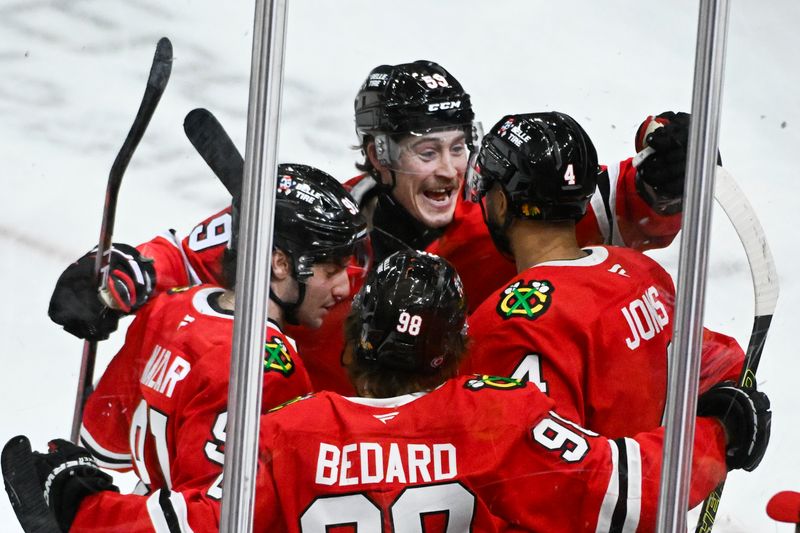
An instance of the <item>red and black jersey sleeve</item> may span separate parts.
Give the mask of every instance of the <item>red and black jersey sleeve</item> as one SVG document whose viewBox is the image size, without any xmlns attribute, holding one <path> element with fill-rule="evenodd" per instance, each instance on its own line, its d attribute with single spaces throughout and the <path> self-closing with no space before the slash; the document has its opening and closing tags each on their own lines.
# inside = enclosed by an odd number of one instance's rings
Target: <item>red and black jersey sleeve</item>
<svg viewBox="0 0 800 533">
<path fill-rule="evenodd" d="M 206 283 L 219 285 L 223 282 L 221 260 L 231 235 L 231 221 L 230 208 L 226 208 L 206 219 L 193 228 L 186 238 L 179 242 L 174 232 L 166 232 L 136 247 L 142 255 L 153 259 L 156 272 L 157 291 L 161 292 L 171 288 Z"/>
<path fill-rule="evenodd" d="M 142 308 L 127 330 L 125 342 L 121 349 L 112 359 L 85 404 L 80 433 L 80 444 L 89 450 L 102 467 L 125 471 L 133 467 L 129 441 L 130 421 L 140 396 L 139 381 L 139 372 L 143 348 L 149 341 L 153 328 L 149 320 L 154 307 L 152 302 Z"/>
<path fill-rule="evenodd" d="M 74 533 L 97 533 L 111 531 L 124 531 L 128 533 L 168 533 L 179 532 L 210 533 L 219 531 L 220 502 L 206 496 L 203 489 L 187 489 L 180 491 L 163 488 L 145 496 L 104 491 L 87 496 L 83 499 L 70 529 Z"/>
<path fill-rule="evenodd" d="M 150 492 L 147 497 L 102 493 L 88 498 L 81 506 L 73 527 L 73 531 L 170 531 L 217 531 L 219 522 L 219 502 L 222 496 L 224 457 L 228 416 L 227 407 L 232 316 L 215 303 L 223 289 L 210 286 L 200 286 L 185 290 L 171 291 L 154 299 L 136 319 L 135 335 L 117 357 L 122 373 L 100 389 L 104 394 L 97 399 L 97 410 L 87 411 L 89 417 L 105 413 L 119 418 L 109 428 L 108 439 L 127 454 L 142 482 Z M 264 344 L 262 405 L 264 410 L 310 392 L 310 380 L 292 342 L 274 324 L 268 324 Z M 101 433 L 94 440 L 102 440 L 105 419 L 85 419 L 85 424 Z M 133 386 L 136 394 L 115 396 L 122 387 Z"/>
<path fill-rule="evenodd" d="M 702 340 L 700 375 L 699 392 L 703 393 L 716 384 L 723 381 L 737 381 L 743 367 L 745 354 L 738 342 L 732 337 L 704 328 Z"/>
<path fill-rule="evenodd" d="M 663 248 L 669 246 L 680 230 L 681 214 L 663 216 L 654 211 L 639 194 L 636 188 L 636 170 L 632 164 L 632 157 L 607 168 L 598 181 L 598 189 L 592 197 L 586 216 L 577 223 L 578 242 L 582 246 L 593 244 L 610 244 L 642 250 Z"/>
</svg>

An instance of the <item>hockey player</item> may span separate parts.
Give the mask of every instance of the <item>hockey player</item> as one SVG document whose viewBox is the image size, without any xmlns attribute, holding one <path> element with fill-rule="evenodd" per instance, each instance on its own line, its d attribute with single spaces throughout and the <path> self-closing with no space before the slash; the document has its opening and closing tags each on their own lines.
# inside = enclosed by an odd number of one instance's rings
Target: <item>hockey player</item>
<svg viewBox="0 0 800 533">
<path fill-rule="evenodd" d="M 119 469 L 134 468 L 149 496 L 141 501 L 141 512 L 120 515 L 125 531 L 149 531 L 172 516 L 193 528 L 213 523 L 219 509 L 207 501 L 221 498 L 227 408 L 229 364 L 232 338 L 235 291 L 236 246 L 226 249 L 223 260 L 224 287 L 205 285 L 168 291 L 141 308 L 129 329 L 124 347 L 114 358 L 86 403 L 80 441 L 104 467 Z M 292 340 L 282 331 L 287 322 L 300 323 L 309 328 L 319 328 L 332 306 L 349 296 L 348 268 L 355 252 L 366 237 L 366 223 L 349 194 L 337 180 L 313 167 L 283 164 L 278 167 L 275 219 L 266 338 L 264 347 L 263 410 L 311 391 L 311 383 Z M 116 494 L 75 518 L 76 529 L 109 520 L 104 516 L 114 509 Z M 187 498 L 201 501 L 200 516 L 186 515 Z M 227 226 L 232 229 L 232 244 L 237 242 L 237 226 L 227 216 Z"/>
<path fill-rule="evenodd" d="M 652 531 L 655 526 L 663 430 L 609 441 L 553 412 L 553 402 L 531 384 L 483 375 L 453 378 L 466 346 L 466 303 L 459 278 L 448 262 L 429 254 L 411 251 L 394 253 L 372 272 L 354 303 L 347 324 L 346 367 L 360 398 L 347 398 L 328 391 L 297 400 L 262 417 L 259 467 L 256 482 L 255 531 L 308 533 L 341 528 L 394 532 L 439 530 L 488 532 L 509 531 L 555 532 Z M 769 440 L 769 401 L 763 393 L 721 383 L 699 399 L 698 413 L 712 418 L 698 418 L 695 433 L 690 504 L 696 504 L 728 469 L 754 469 L 762 458 Z M 117 495 L 85 451 L 65 441 L 53 441 L 50 453 L 30 456 L 41 474 L 27 482 L 41 489 L 64 530 L 86 531 L 82 517 L 93 514 L 105 528 L 145 513 L 142 497 Z M 156 531 L 188 531 L 183 520 L 206 502 L 191 498 Z M 214 523 L 190 522 L 194 532 L 216 531 Z M 125 531 L 153 531 L 133 527 Z"/>
<path fill-rule="evenodd" d="M 256 505 L 260 516 L 268 520 L 265 531 L 323 531 L 341 524 L 353 525 L 360 531 L 412 531 L 445 529 L 456 531 L 583 531 L 654 530 L 658 491 L 662 430 L 610 441 L 560 416 L 557 407 L 535 387 L 512 379 L 478 375 L 453 378 L 467 346 L 466 305 L 460 280 L 450 265 L 434 255 L 416 252 L 396 252 L 376 268 L 355 300 L 347 322 L 345 362 L 359 399 L 323 392 L 290 404 L 266 416 L 262 428 L 263 466 Z M 717 386 L 700 399 L 698 411 L 705 415 L 733 414 L 722 422 L 733 439 L 727 442 L 728 468 L 755 468 L 764 452 L 769 434 L 768 400 L 760 393 L 725 385 Z M 724 440 L 715 419 L 697 419 L 691 504 L 697 503 L 723 475 Z M 753 437 L 755 446 L 745 453 Z"/>
<path fill-rule="evenodd" d="M 361 209 L 371 221 L 373 248 L 376 262 L 395 250 L 413 248 L 437 253 L 451 261 L 462 276 L 472 309 L 515 272 L 514 265 L 495 250 L 477 206 L 460 199 L 468 152 L 477 137 L 470 97 L 455 78 L 438 64 L 426 60 L 396 65 L 381 65 L 371 71 L 355 98 L 356 128 L 365 157 L 359 168 L 365 173 L 347 182 Z M 83 258 L 62 273 L 51 300 L 50 317 L 70 332 L 84 338 L 105 338 L 115 327 L 118 316 L 137 308 L 154 293 L 172 286 L 220 281 L 219 257 L 227 238 L 223 212 L 202 222 L 180 243 L 173 234 L 162 235 L 133 250 L 130 246 L 111 255 L 110 277 L 116 309 L 109 309 L 99 302 L 91 282 L 92 255 Z M 679 229 L 680 215 L 659 216 L 637 192 L 637 175 L 629 159 L 611 167 L 601 178 L 602 184 L 577 229 L 581 244 L 616 241 L 640 248 L 667 246 Z M 303 353 L 311 354 L 309 369 L 315 388 L 350 392 L 340 360 L 342 348 L 341 326 L 349 308 L 345 305 L 334 308 L 321 336 L 292 329 Z M 670 166 L 658 175 L 659 179 L 683 181 L 683 169 Z M 685 145 L 676 144 L 662 147 L 676 159 L 685 158 Z M 649 168 L 658 165 L 657 157 L 645 165 Z"/>
<path fill-rule="evenodd" d="M 591 140 L 578 123 L 562 112 L 506 115 L 487 133 L 479 152 L 474 155 L 469 173 L 472 198 L 480 204 L 487 227 L 499 251 L 515 260 L 517 272 L 480 305 L 471 318 L 475 349 L 464 365 L 464 373 L 483 372 L 530 381 L 555 400 L 562 414 L 607 436 L 617 437 L 655 428 L 661 423 L 666 397 L 668 348 L 672 334 L 674 287 L 670 275 L 654 261 L 638 251 L 610 246 L 579 247 L 576 223 L 583 216 L 596 185 L 597 157 Z M 705 330 L 701 391 L 725 379 L 737 379 L 744 354 L 732 338 Z"/>
</svg>

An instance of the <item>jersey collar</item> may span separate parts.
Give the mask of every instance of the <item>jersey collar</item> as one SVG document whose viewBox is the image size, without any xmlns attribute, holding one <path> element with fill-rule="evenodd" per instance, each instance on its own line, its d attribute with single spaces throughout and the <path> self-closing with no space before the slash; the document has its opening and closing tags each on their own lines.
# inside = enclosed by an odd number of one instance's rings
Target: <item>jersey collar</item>
<svg viewBox="0 0 800 533">
<path fill-rule="evenodd" d="M 608 259 L 609 253 L 607 248 L 600 246 L 594 247 L 581 248 L 588 253 L 588 255 L 577 259 L 548 261 L 536 264 L 534 267 L 547 266 L 589 267 L 596 266 L 601 264 Z"/>
</svg>

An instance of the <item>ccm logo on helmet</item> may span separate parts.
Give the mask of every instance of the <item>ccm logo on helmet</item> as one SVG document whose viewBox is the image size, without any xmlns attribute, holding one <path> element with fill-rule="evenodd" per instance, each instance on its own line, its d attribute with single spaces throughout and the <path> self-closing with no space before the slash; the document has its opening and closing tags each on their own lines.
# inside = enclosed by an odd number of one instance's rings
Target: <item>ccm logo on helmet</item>
<svg viewBox="0 0 800 533">
<path fill-rule="evenodd" d="M 461 100 L 451 102 L 447 102 L 433 103 L 428 105 L 428 111 L 432 111 L 453 109 L 457 109 L 461 107 Z"/>
</svg>

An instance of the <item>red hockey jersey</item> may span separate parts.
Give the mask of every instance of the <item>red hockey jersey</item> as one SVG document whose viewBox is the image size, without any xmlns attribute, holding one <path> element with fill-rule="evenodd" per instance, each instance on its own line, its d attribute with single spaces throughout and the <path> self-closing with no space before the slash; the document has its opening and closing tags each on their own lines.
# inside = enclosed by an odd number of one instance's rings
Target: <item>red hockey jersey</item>
<svg viewBox="0 0 800 533">
<path fill-rule="evenodd" d="M 666 217 L 657 214 L 640 198 L 635 187 L 635 172 L 630 159 L 608 168 L 609 194 L 604 195 L 599 189 L 594 195 L 586 215 L 578 224 L 577 231 L 581 245 L 611 243 L 646 249 L 668 246 L 679 231 L 680 214 Z M 461 276 L 470 311 L 474 309 L 505 281 L 515 274 L 515 265 L 496 250 L 483 220 L 479 205 L 459 200 L 452 220 L 443 235 L 424 250 L 439 255 L 451 262 Z M 179 243 L 173 233 L 166 233 L 138 247 L 142 255 L 153 258 L 157 274 L 157 290 L 199 283 L 222 283 L 221 258 L 230 236 L 231 224 L 229 208 L 202 221 Z M 345 394 L 354 394 L 340 361 L 343 344 L 343 324 L 349 309 L 349 301 L 345 301 L 332 309 L 321 330 L 308 330 L 301 327 L 289 328 L 287 332 L 296 339 L 315 389 L 336 391 Z M 363 175 L 349 180 L 345 185 L 350 189 L 370 178 Z"/>
<path fill-rule="evenodd" d="M 256 531 L 351 533 L 357 531 L 472 531 L 484 533 L 505 531 L 576 532 L 635 531 L 652 531 L 655 526 L 663 435 L 660 429 L 631 438 L 608 440 L 552 412 L 553 403 L 531 385 L 503 378 L 475 376 L 452 379 L 433 392 L 385 399 L 346 398 L 326 391 L 294 403 L 263 417 L 256 502 Z M 724 432 L 717 420 L 700 418 L 697 423 L 692 469 L 691 504 L 697 504 L 725 474 Z"/>
<path fill-rule="evenodd" d="M 667 350 L 672 336 L 674 295 L 673 279 L 655 261 L 636 251 L 617 247 L 593 247 L 584 249 L 590 254 L 580 259 L 541 263 L 511 278 L 476 310 L 468 320 L 473 346 L 462 367 L 464 373 L 481 372 L 512 377 L 533 383 L 556 401 L 560 413 L 604 435 L 614 438 L 649 430 L 660 425 L 665 405 L 668 367 Z M 706 331 L 702 390 L 724 379 L 735 379 L 745 356 L 732 338 Z"/>
<path fill-rule="evenodd" d="M 87 447 L 103 466 L 121 469 L 132 466 L 148 492 L 148 497 L 101 493 L 91 505 L 82 506 L 73 526 L 74 531 L 90 531 L 102 524 L 110 530 L 141 531 L 165 531 L 159 527 L 182 509 L 185 523 L 202 530 L 218 519 L 227 417 L 228 382 L 233 322 L 233 313 L 220 307 L 217 301 L 224 289 L 202 284 L 194 288 L 173 290 L 159 296 L 142 308 L 129 329 L 125 345 L 112 361 L 86 404 L 81 432 L 81 444 Z M 292 341 L 273 323 L 266 328 L 262 405 L 264 410 L 311 391 L 311 383 Z M 185 514 L 187 504 L 197 511 Z M 109 521 L 119 526 L 116 530 Z"/>
</svg>

